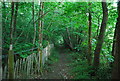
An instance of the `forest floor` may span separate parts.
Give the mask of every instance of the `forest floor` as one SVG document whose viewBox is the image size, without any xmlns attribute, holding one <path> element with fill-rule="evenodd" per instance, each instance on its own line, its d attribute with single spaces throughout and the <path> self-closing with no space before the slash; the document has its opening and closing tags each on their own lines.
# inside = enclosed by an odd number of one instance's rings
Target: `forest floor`
<svg viewBox="0 0 120 81">
<path fill-rule="evenodd" d="M 66 52 L 64 48 L 60 48 L 59 52 L 58 53 L 58 57 L 59 55 L 58 60 L 58 61 L 51 66 L 50 65 L 51 69 L 49 72 L 44 72 L 44 73 L 41 79 L 70 79 L 70 77 L 69 73 L 70 67 L 68 66 L 70 57 L 69 56 L 67 52 Z"/>
</svg>

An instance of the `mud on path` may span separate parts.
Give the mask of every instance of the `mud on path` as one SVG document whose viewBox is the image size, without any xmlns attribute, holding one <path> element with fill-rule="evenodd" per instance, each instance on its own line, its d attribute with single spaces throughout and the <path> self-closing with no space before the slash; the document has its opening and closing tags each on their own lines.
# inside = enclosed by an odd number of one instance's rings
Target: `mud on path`
<svg viewBox="0 0 120 81">
<path fill-rule="evenodd" d="M 69 58 L 68 53 L 67 55 L 64 48 L 60 48 L 59 53 L 59 58 L 58 62 L 54 63 L 51 67 L 51 71 L 47 73 L 44 73 L 41 79 L 70 79 L 70 78 L 69 75 L 70 77 L 69 72 L 69 67 L 66 65 L 69 64 L 69 59 L 68 61 Z"/>
</svg>

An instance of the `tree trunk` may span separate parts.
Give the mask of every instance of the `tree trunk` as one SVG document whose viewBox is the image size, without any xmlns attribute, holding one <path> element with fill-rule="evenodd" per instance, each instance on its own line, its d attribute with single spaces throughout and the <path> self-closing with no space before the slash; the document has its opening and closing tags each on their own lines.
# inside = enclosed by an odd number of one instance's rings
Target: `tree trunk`
<svg viewBox="0 0 120 81">
<path fill-rule="evenodd" d="M 0 54 L 2 57 L 2 48 L 3 50 L 2 45 L 2 27 L 0 27 L 0 39 L 1 37 L 0 42 Z M 1 57 L 0 58 L 0 81 L 2 81 L 2 71 L 3 73 L 2 68 L 2 61 L 3 61 Z M 0 7 L 2 7 L 2 3 L 0 3 Z M 2 24 L 2 20 L 0 20 L 1 25 Z M 2 15 L 0 15 L 0 18 L 2 18 Z M 0 12 L 1 13 L 2 13 L 2 9 Z"/>
<path fill-rule="evenodd" d="M 14 3 L 16 4 L 15 14 L 14 21 L 14 37 L 16 37 L 16 25 L 17 19 L 18 7 L 18 2 Z"/>
<path fill-rule="evenodd" d="M 113 41 L 112 52 L 112 56 L 115 56 L 115 50 L 116 44 L 115 46 L 116 40 L 116 33 L 118 22 L 119 21 L 117 21 L 115 29 Z"/>
<path fill-rule="evenodd" d="M 91 52 L 92 47 L 91 44 L 91 28 L 92 22 L 92 18 L 91 13 L 89 8 L 89 10 L 88 23 L 89 23 L 88 34 L 88 63 L 90 66 L 92 61 Z M 89 3 L 89 7 L 91 4 L 92 3 Z"/>
<path fill-rule="evenodd" d="M 34 48 L 36 37 L 36 27 L 34 21 L 35 21 L 34 18 L 34 3 L 33 1 L 32 7 L 33 11 L 32 9 L 33 21 L 33 25 L 34 31 L 33 44 L 33 48 Z"/>
<path fill-rule="evenodd" d="M 116 50 L 115 52 L 116 46 L 116 32 L 118 23 L 117 21 L 114 33 L 113 43 L 112 48 L 112 56 L 115 57 L 115 54 Z M 113 62 L 110 62 L 110 67 L 113 67 Z"/>
<path fill-rule="evenodd" d="M 9 53 L 8 58 L 8 75 L 9 79 L 14 79 L 14 60 L 13 47 L 13 36 L 14 22 L 14 2 L 12 2 L 11 5 L 11 10 L 12 8 L 11 13 L 11 21 L 10 34 L 10 45 L 9 52 L 8 55 Z"/>
<path fill-rule="evenodd" d="M 98 38 L 100 25 L 100 18 L 98 16 L 98 23 L 97 34 L 95 38 Z"/>
<path fill-rule="evenodd" d="M 99 67 L 100 59 L 100 50 L 101 52 L 103 42 L 106 29 L 107 22 L 108 18 L 108 14 L 107 3 L 106 2 L 102 2 L 103 16 L 102 22 L 101 25 L 100 32 L 98 38 L 97 43 L 94 54 L 94 63 L 93 64 L 95 67 Z"/>
<path fill-rule="evenodd" d="M 112 75 L 112 79 L 120 79 L 120 46 L 119 48 L 120 44 L 120 0 L 118 3 L 118 18 L 117 23 L 118 23 L 116 31 L 116 49 L 114 49 L 115 51 L 115 58 L 113 70 Z"/>
<path fill-rule="evenodd" d="M 39 26 L 39 30 L 38 28 L 39 36 L 39 45 L 38 52 L 40 55 L 40 60 L 39 58 L 40 64 L 40 70 L 42 74 L 42 35 L 43 23 L 41 19 L 40 18 L 38 22 Z M 42 17 L 40 16 L 44 14 L 43 10 L 44 6 L 43 2 L 40 2 L 39 17 Z"/>
<path fill-rule="evenodd" d="M 15 8 L 14 12 L 15 10 L 14 17 L 14 34 L 13 32 L 14 35 L 14 39 L 15 37 L 14 41 L 16 40 L 17 32 L 16 31 L 16 27 L 17 19 L 18 7 L 18 2 L 14 3 L 15 4 Z M 15 60 L 17 60 L 17 55 L 15 55 Z M 16 43 L 14 43 L 14 44 L 15 44 Z"/>
<path fill-rule="evenodd" d="M 1 8 L 5 10 L 3 11 L 2 12 L 2 18 L 1 16 L 2 20 L 2 28 L 1 26 L 2 30 L 5 30 L 6 25 L 5 27 L 6 21 L 5 23 L 6 17 L 6 6 L 4 1 L 3 3 L 3 8 Z M 3 46 L 5 42 L 4 39 L 5 41 L 5 36 L 3 36 L 2 38 L 2 42 Z M 1 7 L 2 7 L 2 6 L 1 5 Z M 3 32 L 4 34 L 4 31 Z M 1 33 L 1 35 L 2 35 L 2 34 Z M 4 51 L 3 50 L 3 52 L 4 52 Z"/>
<path fill-rule="evenodd" d="M 73 45 L 71 41 L 72 41 L 69 30 L 70 29 L 66 28 L 68 36 L 69 41 L 69 45 L 71 49 L 72 51 L 73 49 Z"/>
</svg>

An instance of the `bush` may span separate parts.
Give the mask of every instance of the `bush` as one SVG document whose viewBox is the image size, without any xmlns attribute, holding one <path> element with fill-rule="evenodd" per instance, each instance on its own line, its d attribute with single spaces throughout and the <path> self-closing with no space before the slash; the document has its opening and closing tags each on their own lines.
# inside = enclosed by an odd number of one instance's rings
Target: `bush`
<svg viewBox="0 0 120 81">
<path fill-rule="evenodd" d="M 111 77 L 111 73 L 112 69 L 109 67 L 101 66 L 98 70 L 97 72 L 97 76 L 96 77 L 100 79 L 110 79 Z"/>
<path fill-rule="evenodd" d="M 90 74 L 89 73 L 91 70 L 91 66 L 88 66 L 87 61 L 87 60 L 82 58 L 84 57 L 80 54 L 76 52 L 76 53 L 69 54 L 71 55 L 71 63 L 67 66 L 69 66 L 73 69 L 70 70 L 71 77 L 72 75 L 74 79 L 90 79 Z"/>
</svg>

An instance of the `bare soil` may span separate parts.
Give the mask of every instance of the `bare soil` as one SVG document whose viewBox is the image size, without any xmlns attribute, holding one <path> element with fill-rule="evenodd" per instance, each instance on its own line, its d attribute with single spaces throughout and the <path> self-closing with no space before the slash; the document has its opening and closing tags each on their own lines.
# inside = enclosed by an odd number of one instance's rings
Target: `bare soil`
<svg viewBox="0 0 120 81">
<path fill-rule="evenodd" d="M 65 53 L 65 49 L 64 48 L 60 48 L 59 53 L 59 61 L 55 63 L 51 66 L 51 71 L 49 72 L 44 73 L 41 79 L 70 79 L 69 70 L 70 68 L 68 66 L 69 62 L 68 58 L 69 60 L 69 58 L 68 54 Z"/>
</svg>

